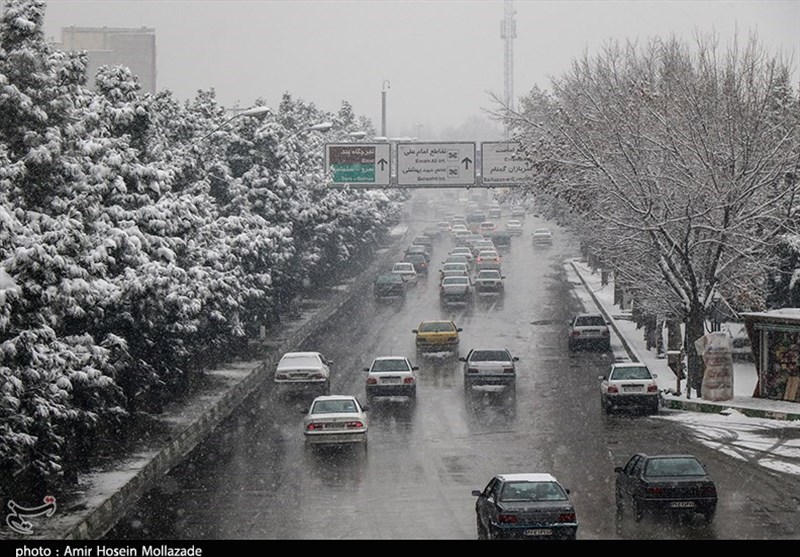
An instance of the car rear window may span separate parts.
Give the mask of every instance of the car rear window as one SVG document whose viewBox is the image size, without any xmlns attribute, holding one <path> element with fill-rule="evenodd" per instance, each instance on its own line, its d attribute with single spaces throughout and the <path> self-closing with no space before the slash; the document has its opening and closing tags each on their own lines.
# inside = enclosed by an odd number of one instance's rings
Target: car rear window
<svg viewBox="0 0 800 557">
<path fill-rule="evenodd" d="M 658 458 L 647 461 L 645 468 L 644 475 L 651 477 L 680 476 L 704 476 L 706 473 L 700 462 L 692 458 Z"/>
<path fill-rule="evenodd" d="M 618 367 L 613 369 L 611 376 L 611 379 L 616 380 L 648 380 L 653 378 L 647 367 Z"/>
<path fill-rule="evenodd" d="M 373 372 L 396 371 L 408 371 L 409 367 L 405 360 L 399 359 L 391 359 L 387 360 L 377 360 L 373 363 L 372 370 Z"/>
<path fill-rule="evenodd" d="M 606 324 L 605 320 L 602 316 L 598 315 L 593 315 L 589 316 L 581 316 L 577 318 L 575 322 L 576 326 L 605 326 Z"/>
<path fill-rule="evenodd" d="M 316 401 L 313 406 L 311 412 L 312 414 L 331 413 L 341 413 L 356 412 L 357 408 L 355 402 L 349 399 L 343 399 L 339 400 L 326 400 Z"/>
<path fill-rule="evenodd" d="M 509 353 L 505 350 L 475 350 L 470 359 L 472 361 L 510 361 L 511 359 Z"/>
<path fill-rule="evenodd" d="M 419 326 L 418 331 L 423 332 L 450 332 L 455 330 L 453 325 L 449 323 L 443 322 L 435 322 L 431 323 L 424 323 Z"/>
<path fill-rule="evenodd" d="M 500 497 L 500 501 L 562 501 L 567 500 L 567 496 L 564 490 L 557 483 L 551 482 L 509 482 L 504 485 Z"/>
</svg>

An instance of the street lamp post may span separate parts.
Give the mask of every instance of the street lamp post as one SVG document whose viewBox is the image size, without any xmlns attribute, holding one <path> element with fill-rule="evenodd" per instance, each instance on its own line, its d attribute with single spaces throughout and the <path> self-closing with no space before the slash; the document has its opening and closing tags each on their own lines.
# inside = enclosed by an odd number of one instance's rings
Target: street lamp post
<svg viewBox="0 0 800 557">
<path fill-rule="evenodd" d="M 242 111 L 235 114 L 223 122 L 218 126 L 202 137 L 197 141 L 203 141 L 224 127 L 229 123 L 235 119 L 246 116 L 259 116 L 271 112 L 270 108 L 266 106 L 257 106 Z"/>
<path fill-rule="evenodd" d="M 347 135 L 352 139 L 358 141 L 365 138 L 367 134 L 366 133 L 365 131 L 353 131 L 355 132 L 351 132 Z"/>
<path fill-rule="evenodd" d="M 390 87 L 390 83 L 389 80 L 384 80 L 382 87 L 382 133 L 381 135 L 385 137 L 387 136 L 386 115 L 386 105 L 387 91 Z"/>
</svg>

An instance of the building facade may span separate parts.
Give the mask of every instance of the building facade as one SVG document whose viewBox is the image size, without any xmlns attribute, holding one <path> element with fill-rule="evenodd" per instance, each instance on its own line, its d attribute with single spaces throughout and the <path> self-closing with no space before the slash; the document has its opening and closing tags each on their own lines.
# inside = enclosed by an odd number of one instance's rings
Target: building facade
<svg viewBox="0 0 800 557">
<path fill-rule="evenodd" d="M 147 27 L 135 28 L 114 28 L 108 27 L 96 28 L 71 26 L 62 28 L 61 44 L 56 45 L 63 51 L 75 51 L 86 50 L 88 57 L 87 82 L 90 87 L 94 87 L 94 78 L 98 69 L 102 66 L 111 66 L 120 65 L 128 67 L 138 78 L 141 88 L 141 92 L 154 94 L 156 90 L 156 49 L 155 30 Z"/>
</svg>

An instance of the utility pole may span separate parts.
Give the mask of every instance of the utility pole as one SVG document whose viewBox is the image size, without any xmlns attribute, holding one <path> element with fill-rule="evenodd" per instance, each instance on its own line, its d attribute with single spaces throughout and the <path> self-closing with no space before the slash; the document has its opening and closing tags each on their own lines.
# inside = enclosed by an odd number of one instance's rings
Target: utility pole
<svg viewBox="0 0 800 557">
<path fill-rule="evenodd" d="M 384 80 L 382 86 L 382 137 L 388 137 L 387 132 L 386 113 L 386 109 L 387 89 L 390 88 L 390 84 L 389 80 Z"/>
<path fill-rule="evenodd" d="M 500 35 L 505 44 L 505 62 L 504 66 L 505 86 L 505 95 L 504 99 L 506 109 L 510 110 L 514 110 L 513 78 L 513 39 L 516 38 L 516 25 L 514 17 L 513 0 L 505 0 L 504 4 L 504 18 L 501 22 L 501 31 Z M 505 129 L 505 138 L 509 139 L 509 127 L 506 122 Z"/>
</svg>

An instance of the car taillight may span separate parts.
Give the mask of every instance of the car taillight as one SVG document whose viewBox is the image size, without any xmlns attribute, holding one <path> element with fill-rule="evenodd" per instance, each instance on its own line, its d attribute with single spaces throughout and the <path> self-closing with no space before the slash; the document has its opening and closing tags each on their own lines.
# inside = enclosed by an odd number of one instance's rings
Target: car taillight
<svg viewBox="0 0 800 557">
<path fill-rule="evenodd" d="M 368 385 L 372 385 L 377 384 L 377 379 L 373 377 L 369 377 L 366 382 Z"/>
<path fill-rule="evenodd" d="M 352 422 L 347 422 L 345 425 L 346 428 L 362 428 L 363 426 L 363 422 L 359 421 L 350 421 Z"/>
<path fill-rule="evenodd" d="M 701 497 L 702 496 L 716 496 L 717 493 L 714 485 L 709 485 L 711 486 L 702 486 L 700 490 Z"/>
<path fill-rule="evenodd" d="M 503 371 L 503 373 L 508 374 L 513 374 L 514 372 L 514 368 L 504 368 Z"/>
<path fill-rule="evenodd" d="M 647 390 L 648 393 L 654 393 L 658 391 L 658 386 L 653 384 L 654 385 L 648 385 Z"/>
<path fill-rule="evenodd" d="M 618 387 L 613 385 L 609 385 L 607 391 L 610 393 L 618 393 L 619 391 Z"/>
<path fill-rule="evenodd" d="M 284 380 L 288 379 L 288 375 L 284 373 L 276 373 L 275 375 L 275 379 L 278 380 Z"/>
<path fill-rule="evenodd" d="M 603 337 L 607 337 L 610 336 L 610 331 L 607 329 L 606 329 L 602 331 L 602 335 Z"/>
<path fill-rule="evenodd" d="M 406 377 L 403 382 L 405 383 L 403 384 L 413 384 L 415 381 L 416 380 L 412 377 Z"/>
<path fill-rule="evenodd" d="M 647 494 L 656 496 L 661 495 L 664 493 L 664 489 L 661 487 L 647 487 L 645 491 Z"/>
<path fill-rule="evenodd" d="M 480 371 L 476 368 L 468 368 L 467 371 L 468 374 L 476 374 Z"/>
<path fill-rule="evenodd" d="M 566 513 L 561 513 L 558 517 L 557 522 L 562 523 L 569 523 L 576 522 L 576 513 L 572 512 L 568 512 Z"/>
<path fill-rule="evenodd" d="M 574 337 L 579 337 L 581 333 L 578 331 L 572 331 L 571 336 Z"/>
<path fill-rule="evenodd" d="M 321 428 L 325 427 L 320 424 L 310 423 L 309 425 L 308 423 L 307 430 L 309 431 L 313 431 L 317 429 L 323 429 Z"/>
<path fill-rule="evenodd" d="M 498 522 L 504 524 L 516 524 L 518 521 L 517 516 L 512 514 L 498 514 Z"/>
<path fill-rule="evenodd" d="M 325 377 L 323 373 L 318 372 L 310 375 L 310 379 L 324 379 Z"/>
</svg>

